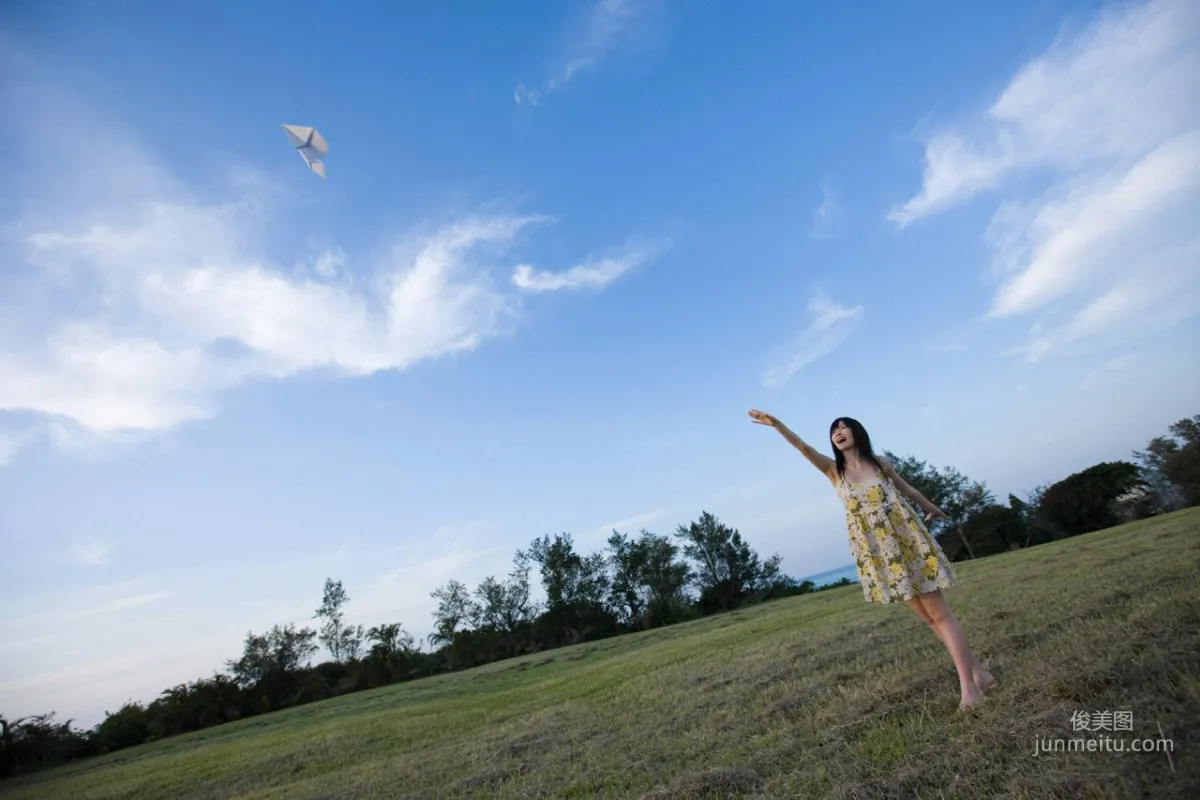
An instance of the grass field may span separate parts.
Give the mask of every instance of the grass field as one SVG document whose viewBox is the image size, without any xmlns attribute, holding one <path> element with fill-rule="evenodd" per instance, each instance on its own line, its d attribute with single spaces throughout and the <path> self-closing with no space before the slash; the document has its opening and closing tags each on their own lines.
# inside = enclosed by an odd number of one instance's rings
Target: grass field
<svg viewBox="0 0 1200 800">
<path fill-rule="evenodd" d="M 905 606 L 867 606 L 857 586 L 794 597 L 683 625 L 562 649 L 266 715 L 0 784 L 4 798 L 195 798 L 676 797 L 998 798 L 1200 797 L 1200 508 L 959 566 L 960 585 L 946 592 L 978 653 L 998 679 L 994 691 L 974 713 L 960 713 L 954 668 L 939 641 Z M 1173 740 L 1174 752 L 1033 752 L 1037 740 L 1105 737 L 1125 743 L 1149 738 Z M 1073 731 L 1070 717 L 1074 711 L 1131 711 L 1133 731 Z"/>
</svg>

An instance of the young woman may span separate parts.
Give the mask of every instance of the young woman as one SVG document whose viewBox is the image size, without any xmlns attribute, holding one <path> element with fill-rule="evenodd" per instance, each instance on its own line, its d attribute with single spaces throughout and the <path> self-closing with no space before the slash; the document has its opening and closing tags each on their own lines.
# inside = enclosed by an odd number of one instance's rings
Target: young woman
<svg viewBox="0 0 1200 800">
<path fill-rule="evenodd" d="M 957 668 L 961 693 L 960 708 L 967 708 L 983 699 L 983 691 L 995 681 L 970 650 L 961 627 L 940 591 L 956 582 L 955 570 L 924 523 L 946 515 L 899 476 L 887 459 L 874 454 L 868 434 L 859 421 L 844 417 L 834 420 L 829 431 L 834 451 L 833 460 L 809 445 L 773 416 L 754 409 L 748 413 L 754 422 L 774 428 L 832 482 L 845 508 L 850 548 L 854 557 L 866 601 L 887 604 L 901 599 L 921 617 L 946 646 Z M 927 512 L 922 522 L 908 500 Z"/>
</svg>

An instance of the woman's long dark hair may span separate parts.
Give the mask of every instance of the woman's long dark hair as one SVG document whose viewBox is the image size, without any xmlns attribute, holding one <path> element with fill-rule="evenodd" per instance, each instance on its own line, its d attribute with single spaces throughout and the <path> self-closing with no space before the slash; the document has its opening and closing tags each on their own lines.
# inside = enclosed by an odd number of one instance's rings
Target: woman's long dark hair
<svg viewBox="0 0 1200 800">
<path fill-rule="evenodd" d="M 833 433 L 839 423 L 844 423 L 850 430 L 853 436 L 856 448 L 860 457 L 874 463 L 881 472 L 882 466 L 873 451 L 869 435 L 861 423 L 850 417 L 839 417 L 832 422 L 830 428 L 830 434 L 831 444 Z M 844 476 L 845 468 L 845 459 L 843 451 L 835 446 L 834 449 L 836 466 L 839 476 Z"/>
</svg>

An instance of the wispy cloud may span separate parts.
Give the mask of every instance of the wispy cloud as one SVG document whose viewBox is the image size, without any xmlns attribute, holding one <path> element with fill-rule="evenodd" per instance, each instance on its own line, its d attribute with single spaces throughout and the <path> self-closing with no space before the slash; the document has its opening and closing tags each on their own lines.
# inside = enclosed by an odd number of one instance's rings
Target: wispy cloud
<svg viewBox="0 0 1200 800">
<path fill-rule="evenodd" d="M 439 540 L 448 537 L 456 538 L 456 539 L 487 528 L 489 524 L 486 520 L 480 519 L 464 524 L 449 524 L 442 527 L 435 532 L 432 536 L 432 540 Z"/>
<path fill-rule="evenodd" d="M 627 42 L 639 21 L 643 20 L 653 4 L 652 0 L 597 0 L 582 23 L 567 36 L 546 80 L 535 88 L 519 83 L 514 91 L 514 101 L 518 104 L 539 106 L 546 96 L 562 89 L 582 73 L 595 69 L 614 52 Z"/>
<path fill-rule="evenodd" d="M 636 532 L 656 521 L 664 518 L 668 512 L 664 509 L 659 509 L 654 511 L 637 514 L 597 527 L 592 533 L 592 537 L 599 538 L 607 538 L 614 530 L 623 533 L 631 534 Z"/>
<path fill-rule="evenodd" d="M 89 542 L 85 543 L 77 543 L 71 546 L 70 554 L 74 560 L 87 566 L 98 567 L 106 566 L 110 563 L 111 557 L 112 545 L 104 542 Z"/>
<path fill-rule="evenodd" d="M 841 227 L 843 212 L 842 205 L 837 194 L 830 184 L 826 182 L 821 186 L 822 200 L 818 207 L 812 211 L 812 217 L 808 233 L 809 237 L 815 239 L 827 239 L 837 235 Z"/>
<path fill-rule="evenodd" d="M 207 675 L 241 652 L 246 631 L 264 632 L 275 624 L 310 626 L 336 547 L 287 560 L 230 564 L 192 573 L 146 575 L 136 581 L 47 592 L 41 597 L 25 597 L 0 609 L 0 661 L 8 668 L 0 682 L 0 707 L 18 716 L 55 709 L 68 713 L 84 726 L 94 725 L 128 698 L 149 702 L 165 687 Z M 433 590 L 451 578 L 473 587 L 487 574 L 507 572 L 512 552 L 484 536 L 449 544 L 424 537 L 395 553 L 383 545 L 363 546 L 338 565 L 337 576 L 349 592 L 348 622 L 369 626 L 394 620 L 419 637 L 432 630 Z M 214 595 L 212 585 L 230 588 Z"/>
<path fill-rule="evenodd" d="M 89 609 L 82 615 L 89 616 L 96 614 L 105 614 L 154 604 L 173 596 L 168 592 L 147 592 L 141 594 L 124 597 L 94 608 Z"/>
<path fill-rule="evenodd" d="M 933 136 L 925 147 L 925 172 L 922 191 L 888 215 L 900 228 L 948 209 L 986 191 L 1000 192 L 1003 199 L 986 232 L 997 288 L 986 317 L 1000 319 L 1036 312 L 1066 312 L 1067 317 L 1044 328 L 1017 352 L 1034 361 L 1088 336 L 1149 322 L 1158 325 L 1200 312 L 1200 241 L 1193 223 L 1200 214 L 1200 104 L 1179 101 L 1200 94 L 1200 6 L 1186 0 L 1155 0 L 1112 8 L 1075 36 L 1063 36 L 1049 50 L 1022 68 L 985 113 Z M 1046 187 L 1029 195 L 1027 186 Z"/>
<path fill-rule="evenodd" d="M 334 278 L 345 266 L 347 262 L 346 254 L 339 248 L 322 251 L 314 261 L 313 269 L 318 277 L 326 279 Z"/>
<path fill-rule="evenodd" d="M 35 629 L 48 629 L 89 620 L 97 616 L 113 615 L 118 618 L 122 613 L 156 604 L 171 597 L 171 592 L 152 589 L 143 584 L 124 582 L 67 591 L 52 598 L 45 598 L 32 609 L 8 608 L 0 616 L 0 642 L 14 634 L 25 633 Z"/>
<path fill-rule="evenodd" d="M 499 552 L 497 548 L 481 548 L 465 547 L 456 542 L 449 551 L 433 557 L 407 563 L 380 576 L 379 581 L 384 585 L 390 587 L 413 580 L 428 583 L 430 592 L 443 582 L 457 577 L 461 567 L 489 555 Z"/>
<path fill-rule="evenodd" d="M 848 307 L 837 304 L 823 294 L 817 294 L 808 305 L 809 324 L 785 347 L 776 352 L 771 360 L 773 365 L 763 375 L 762 381 L 765 386 L 772 387 L 781 385 L 806 366 L 834 351 L 855 331 L 862 320 L 864 312 L 862 306 Z"/>
<path fill-rule="evenodd" d="M 1082 391 L 1097 391 L 1110 386 L 1114 383 L 1128 378 L 1133 369 L 1138 365 L 1139 359 L 1137 353 L 1129 352 L 1105 361 L 1089 371 L 1081 386 Z"/>
<path fill-rule="evenodd" d="M 511 282 L 522 291 L 530 293 L 540 293 L 570 290 L 598 290 L 606 287 L 637 267 L 651 261 L 667 249 L 667 242 L 628 248 L 622 254 L 601 258 L 593 258 L 562 272 L 539 271 L 528 265 L 518 265 L 512 273 Z"/>
<path fill-rule="evenodd" d="M 149 703 L 165 687 L 202 677 L 221 667 L 223 660 L 237 655 L 248 618 L 245 613 L 214 613 L 206 619 L 162 612 L 150 614 L 147 609 L 168 599 L 169 593 L 157 592 L 106 600 L 104 591 L 87 591 L 95 600 L 81 607 L 79 598 L 72 598 L 72 605 L 61 605 L 62 597 L 47 598 L 55 607 L 29 615 L 0 619 L 0 657 L 8 668 L 0 682 L 0 703 L 17 716 L 55 709 L 74 719 L 79 727 L 91 727 L 130 698 Z M 214 636 L 208 624 L 225 629 Z M 255 620 L 254 625 L 262 630 L 261 620 Z"/>
<path fill-rule="evenodd" d="M 32 441 L 35 437 L 34 432 L 29 430 L 14 431 L 10 430 L 0 430 L 0 467 L 8 465 L 13 460 L 17 453 Z"/>
</svg>

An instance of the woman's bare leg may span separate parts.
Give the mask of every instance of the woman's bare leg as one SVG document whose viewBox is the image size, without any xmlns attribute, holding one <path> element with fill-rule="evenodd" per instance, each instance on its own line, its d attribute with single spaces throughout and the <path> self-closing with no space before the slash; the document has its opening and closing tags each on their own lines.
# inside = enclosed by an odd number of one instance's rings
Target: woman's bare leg
<svg viewBox="0 0 1200 800">
<path fill-rule="evenodd" d="M 970 658 L 972 663 L 972 673 L 978 686 L 985 690 L 991 687 L 995 682 L 994 678 L 976 657 L 973 653 L 969 651 Z M 919 596 L 905 601 L 913 610 L 931 629 L 942 643 L 946 644 L 942 634 L 933 619 L 925 609 Z"/>
<path fill-rule="evenodd" d="M 944 644 L 941 633 L 931 617 L 925 610 L 922 601 L 918 596 L 905 601 L 908 606 L 928 625 L 938 638 Z"/>
<path fill-rule="evenodd" d="M 960 707 L 966 707 L 974 704 L 983 698 L 983 687 L 991 682 L 991 677 L 976 658 L 970 649 L 958 620 L 948 606 L 940 590 L 920 595 L 919 599 L 925 616 L 931 621 L 931 625 L 946 646 L 955 664 L 960 680 L 961 699 Z"/>
</svg>

